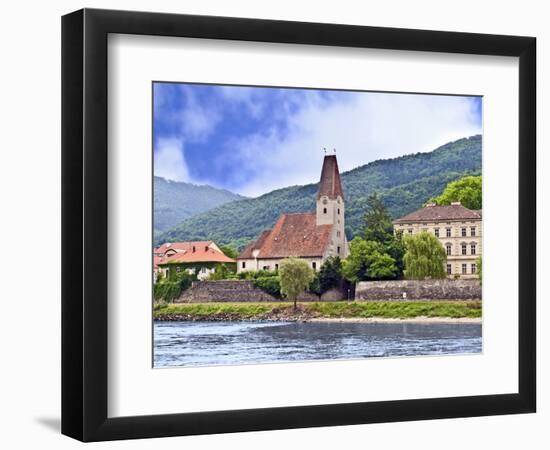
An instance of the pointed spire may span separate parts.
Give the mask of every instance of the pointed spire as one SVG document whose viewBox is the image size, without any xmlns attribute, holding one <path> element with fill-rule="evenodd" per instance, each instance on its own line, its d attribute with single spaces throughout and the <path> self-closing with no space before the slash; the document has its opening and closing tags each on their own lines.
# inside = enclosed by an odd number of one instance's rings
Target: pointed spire
<svg viewBox="0 0 550 450">
<path fill-rule="evenodd" d="M 321 198 L 322 196 L 326 196 L 331 199 L 336 199 L 338 195 L 343 199 L 344 197 L 336 155 L 332 154 L 333 155 L 325 155 L 324 158 L 321 176 L 317 198 Z"/>
</svg>

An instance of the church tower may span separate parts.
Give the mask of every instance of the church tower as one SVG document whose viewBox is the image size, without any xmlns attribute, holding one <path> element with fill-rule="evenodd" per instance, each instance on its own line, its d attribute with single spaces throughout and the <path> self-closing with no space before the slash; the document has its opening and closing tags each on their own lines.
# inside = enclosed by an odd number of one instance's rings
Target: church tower
<svg viewBox="0 0 550 450">
<path fill-rule="evenodd" d="M 320 180 L 316 203 L 316 225 L 332 225 L 331 242 L 327 256 L 339 256 L 344 259 L 348 254 L 348 246 L 345 234 L 345 223 L 344 216 L 345 212 L 344 197 L 336 155 L 325 155 Z"/>
</svg>

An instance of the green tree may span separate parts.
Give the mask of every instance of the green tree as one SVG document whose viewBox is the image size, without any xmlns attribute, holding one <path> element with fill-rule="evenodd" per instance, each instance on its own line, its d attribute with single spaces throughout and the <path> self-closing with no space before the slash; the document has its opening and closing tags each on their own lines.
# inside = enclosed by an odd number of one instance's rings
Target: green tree
<svg viewBox="0 0 550 450">
<path fill-rule="evenodd" d="M 403 236 L 402 231 L 400 231 L 388 241 L 384 244 L 385 252 L 394 259 L 396 267 L 396 278 L 402 277 L 404 269 L 404 265 L 403 258 L 405 253 L 405 249 L 402 237 Z"/>
<path fill-rule="evenodd" d="M 310 284 L 314 279 L 314 272 L 306 261 L 301 259 L 292 257 L 283 260 L 280 265 L 279 272 L 281 289 L 281 293 L 294 303 L 294 310 L 297 306 L 296 301 L 299 294 L 307 290 Z"/>
<path fill-rule="evenodd" d="M 325 260 L 321 266 L 319 272 L 319 282 L 320 292 L 322 293 L 332 288 L 340 286 L 342 279 L 342 262 L 339 256 L 334 257 L 330 257 Z"/>
<path fill-rule="evenodd" d="M 437 238 L 431 234 L 426 232 L 422 232 L 418 234 L 404 237 L 405 250 L 404 260 L 405 274 L 406 278 L 413 279 L 438 278 L 446 278 L 446 273 L 444 267 L 446 260 L 446 253 L 444 248 Z"/>
<path fill-rule="evenodd" d="M 371 259 L 369 267 L 367 271 L 369 278 L 374 279 L 390 279 L 395 278 L 397 272 L 397 268 L 394 259 L 390 255 L 386 253 L 375 252 L 371 255 Z"/>
<path fill-rule="evenodd" d="M 373 241 L 368 241 L 357 237 L 350 242 L 350 253 L 343 264 L 343 275 L 350 281 L 354 282 L 363 281 L 371 279 L 379 279 L 394 278 L 397 273 L 397 268 L 394 259 L 386 253 L 384 247 L 381 243 Z"/>
<path fill-rule="evenodd" d="M 366 241 L 374 241 L 384 243 L 392 239 L 393 235 L 393 226 L 391 217 L 381 199 L 376 192 L 367 197 L 367 209 L 364 216 L 364 223 L 363 236 Z"/>
<path fill-rule="evenodd" d="M 220 249 L 224 254 L 230 258 L 236 259 L 238 257 L 239 253 L 239 252 L 232 247 L 228 245 L 223 245 L 225 246 L 221 246 Z"/>
<path fill-rule="evenodd" d="M 439 205 L 449 205 L 453 202 L 461 202 L 462 205 L 470 209 L 482 209 L 482 176 L 467 176 L 447 184 L 447 185 L 440 196 L 439 196 L 432 200 Z"/>
</svg>

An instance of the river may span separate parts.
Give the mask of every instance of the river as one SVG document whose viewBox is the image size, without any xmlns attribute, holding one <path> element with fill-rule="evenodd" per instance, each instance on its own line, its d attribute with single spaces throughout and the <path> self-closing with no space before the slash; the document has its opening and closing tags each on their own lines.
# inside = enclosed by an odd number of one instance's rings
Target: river
<svg viewBox="0 0 550 450">
<path fill-rule="evenodd" d="M 345 359 L 376 357 L 392 357 L 478 353 L 482 351 L 481 325 L 472 323 L 404 323 L 280 322 L 180 322 L 154 322 L 154 367 L 230 365 L 280 362 Z"/>
</svg>

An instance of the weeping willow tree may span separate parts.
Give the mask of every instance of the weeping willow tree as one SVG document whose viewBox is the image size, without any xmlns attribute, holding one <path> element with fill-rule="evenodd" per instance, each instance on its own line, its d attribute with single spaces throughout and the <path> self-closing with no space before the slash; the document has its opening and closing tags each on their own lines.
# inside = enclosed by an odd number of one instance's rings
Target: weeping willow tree
<svg viewBox="0 0 550 450">
<path fill-rule="evenodd" d="M 445 264 L 446 260 L 446 253 L 444 248 L 436 237 L 426 232 L 421 233 L 403 238 L 405 246 L 404 265 L 404 269 L 405 277 L 409 279 L 446 278 Z"/>
<path fill-rule="evenodd" d="M 294 302 L 294 309 L 296 309 L 297 304 L 296 304 L 298 295 L 306 290 L 313 280 L 315 275 L 314 271 L 310 268 L 308 263 L 304 260 L 296 258 L 286 258 L 281 262 L 279 270 L 281 293 L 290 301 Z"/>
</svg>

